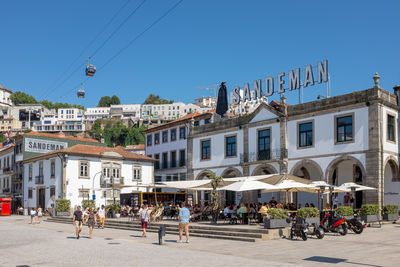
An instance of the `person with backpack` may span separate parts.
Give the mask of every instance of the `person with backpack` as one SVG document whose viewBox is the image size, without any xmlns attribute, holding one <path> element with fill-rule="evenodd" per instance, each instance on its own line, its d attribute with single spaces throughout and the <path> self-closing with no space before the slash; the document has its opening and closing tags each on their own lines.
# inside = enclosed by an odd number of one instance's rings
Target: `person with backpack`
<svg viewBox="0 0 400 267">
<path fill-rule="evenodd" d="M 147 204 L 144 204 L 143 208 L 140 214 L 141 218 L 141 225 L 143 232 L 142 237 L 147 237 L 146 229 L 147 229 L 150 216 L 151 210 L 149 210 Z"/>
</svg>

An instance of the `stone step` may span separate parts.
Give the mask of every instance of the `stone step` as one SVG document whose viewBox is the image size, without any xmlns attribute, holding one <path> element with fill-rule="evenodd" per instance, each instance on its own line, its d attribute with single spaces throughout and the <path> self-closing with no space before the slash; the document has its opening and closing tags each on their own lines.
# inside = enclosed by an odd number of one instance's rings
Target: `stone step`
<svg viewBox="0 0 400 267">
<path fill-rule="evenodd" d="M 191 230 L 190 234 L 191 236 L 205 238 L 220 239 L 237 241 L 250 242 L 255 242 L 261 240 L 261 234 L 259 237 L 255 237 L 243 236 L 239 233 L 224 233 L 226 234 L 212 232 L 204 233 L 199 233 Z M 113 224 L 105 224 L 105 227 L 115 229 L 135 231 L 141 231 L 141 228 L 136 226 L 128 226 Z M 66 224 L 70 224 L 72 220 L 64 220 L 50 219 L 50 218 L 45 221 Z M 167 227 L 166 234 L 178 235 L 178 230 L 169 230 Z M 149 228 L 146 230 L 149 232 L 158 233 L 158 227 Z M 236 237 L 235 234 L 239 234 Z"/>
</svg>

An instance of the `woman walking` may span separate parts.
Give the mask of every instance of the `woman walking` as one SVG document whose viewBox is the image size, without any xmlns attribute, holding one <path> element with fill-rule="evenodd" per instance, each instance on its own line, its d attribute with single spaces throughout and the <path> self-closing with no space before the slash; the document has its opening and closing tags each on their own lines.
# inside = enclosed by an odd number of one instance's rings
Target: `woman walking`
<svg viewBox="0 0 400 267">
<path fill-rule="evenodd" d="M 31 224 L 34 224 L 35 221 L 36 211 L 34 208 L 32 208 L 30 213 L 31 219 Z"/>
<path fill-rule="evenodd" d="M 42 208 L 39 206 L 38 210 L 37 208 L 38 223 L 40 224 L 42 221 L 43 211 L 42 213 Z"/>
<path fill-rule="evenodd" d="M 97 220 L 96 220 L 93 208 L 90 208 L 88 214 L 86 215 L 86 219 L 85 224 L 87 224 L 89 228 L 89 239 L 92 239 L 92 235 L 94 226 L 97 226 Z"/>
<path fill-rule="evenodd" d="M 148 226 L 148 222 L 150 217 L 150 212 L 151 212 L 148 208 L 146 204 L 145 204 L 141 212 L 141 224 L 143 232 L 142 237 L 147 237 L 147 235 L 146 230 Z"/>
</svg>

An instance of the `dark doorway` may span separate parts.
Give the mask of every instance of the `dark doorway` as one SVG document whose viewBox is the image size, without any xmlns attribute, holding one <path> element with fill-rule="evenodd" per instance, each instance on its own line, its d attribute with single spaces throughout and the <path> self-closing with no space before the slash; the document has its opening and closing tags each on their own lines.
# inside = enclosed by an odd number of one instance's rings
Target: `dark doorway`
<svg viewBox="0 0 400 267">
<path fill-rule="evenodd" d="M 45 188 L 39 188 L 37 192 L 37 207 L 39 207 L 40 206 L 43 210 L 45 207 Z"/>
<path fill-rule="evenodd" d="M 236 194 L 236 192 L 230 191 L 226 191 L 226 196 L 225 194 L 226 200 L 226 205 L 231 205 L 235 204 Z"/>
</svg>

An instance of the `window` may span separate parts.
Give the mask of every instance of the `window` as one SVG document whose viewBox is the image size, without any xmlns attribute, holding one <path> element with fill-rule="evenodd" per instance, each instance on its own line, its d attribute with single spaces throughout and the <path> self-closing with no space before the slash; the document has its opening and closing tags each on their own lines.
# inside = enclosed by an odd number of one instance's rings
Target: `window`
<svg viewBox="0 0 400 267">
<path fill-rule="evenodd" d="M 141 180 L 141 166 L 133 166 L 133 180 Z"/>
<path fill-rule="evenodd" d="M 269 160 L 270 158 L 270 129 L 265 129 L 263 130 L 259 130 L 258 133 L 258 160 Z"/>
<path fill-rule="evenodd" d="M 186 174 L 185 173 L 181 173 L 180 176 L 180 181 L 185 181 L 186 179 Z"/>
<path fill-rule="evenodd" d="M 29 181 L 32 181 L 33 172 L 33 168 L 32 164 L 29 164 Z"/>
<path fill-rule="evenodd" d="M 204 121 L 205 124 L 209 124 L 210 122 L 210 118 L 206 118 Z"/>
<path fill-rule="evenodd" d="M 391 115 L 388 114 L 387 119 L 387 140 L 392 142 L 396 142 L 395 133 L 395 117 Z"/>
<path fill-rule="evenodd" d="M 203 140 L 205 141 L 201 141 L 201 160 L 206 160 L 211 158 L 211 141 L 209 140 Z"/>
<path fill-rule="evenodd" d="M 194 126 L 199 126 L 199 121 L 195 121 L 194 124 Z"/>
<path fill-rule="evenodd" d="M 177 166 L 176 162 L 176 158 L 177 154 L 176 156 L 176 151 L 171 151 L 171 164 L 170 164 L 171 166 L 169 167 L 174 168 Z"/>
<path fill-rule="evenodd" d="M 160 139 L 160 134 L 158 133 L 157 132 L 154 136 L 154 143 L 155 145 L 159 144 L 160 140 L 159 137 Z"/>
<path fill-rule="evenodd" d="M 39 162 L 39 177 L 43 177 L 43 162 Z"/>
<path fill-rule="evenodd" d="M 179 181 L 179 179 L 178 174 L 174 174 L 173 177 L 173 181 Z"/>
<path fill-rule="evenodd" d="M 120 171 L 121 165 L 119 164 L 113 163 L 112 166 L 112 172 L 113 178 L 120 178 Z"/>
<path fill-rule="evenodd" d="M 185 139 L 186 137 L 186 132 L 185 127 L 180 127 L 179 130 L 179 138 L 181 139 Z"/>
<path fill-rule="evenodd" d="M 109 178 L 111 174 L 110 170 L 111 168 L 111 164 L 109 163 L 104 163 L 103 166 L 103 177 Z"/>
<path fill-rule="evenodd" d="M 88 199 L 89 199 L 89 190 L 85 189 L 79 189 L 79 198 Z"/>
<path fill-rule="evenodd" d="M 28 198 L 31 199 L 33 198 L 33 192 L 32 188 L 29 188 L 28 191 Z"/>
<path fill-rule="evenodd" d="M 298 124 L 298 147 L 306 147 L 313 146 L 313 122 L 308 122 L 306 123 L 302 123 Z"/>
<path fill-rule="evenodd" d="M 166 152 L 162 154 L 163 168 L 164 169 L 168 168 L 168 152 L 167 154 Z"/>
<path fill-rule="evenodd" d="M 348 115 L 350 116 L 336 117 L 336 142 L 340 143 L 341 142 L 346 142 L 353 141 L 353 115 Z"/>
<path fill-rule="evenodd" d="M 228 157 L 232 157 L 236 156 L 236 136 L 227 136 L 229 137 L 225 137 L 225 143 L 226 147 L 225 148 L 225 156 Z"/>
<path fill-rule="evenodd" d="M 171 134 L 170 132 L 171 137 L 170 135 L 171 141 L 175 141 L 176 139 L 176 129 L 171 129 Z"/>
<path fill-rule="evenodd" d="M 163 131 L 162 134 L 162 141 L 163 143 L 167 143 L 168 141 L 168 131 Z"/>
<path fill-rule="evenodd" d="M 185 150 L 180 150 L 179 165 L 180 167 L 185 166 L 186 159 L 185 158 Z"/>
<path fill-rule="evenodd" d="M 166 176 L 166 181 L 171 181 L 172 179 L 170 175 Z"/>
<path fill-rule="evenodd" d="M 50 173 L 51 178 L 54 178 L 55 176 L 55 160 L 51 160 L 51 164 Z"/>
<path fill-rule="evenodd" d="M 160 169 L 160 161 L 159 163 L 160 155 L 159 154 L 155 154 L 154 157 L 157 161 L 156 160 L 154 168 L 156 169 Z"/>
<path fill-rule="evenodd" d="M 50 197 L 55 196 L 55 188 L 56 187 L 52 186 L 50 188 Z"/>
<path fill-rule="evenodd" d="M 79 178 L 89 178 L 89 162 L 85 161 L 80 161 L 79 164 L 80 168 L 79 166 Z"/>
</svg>

